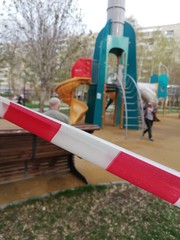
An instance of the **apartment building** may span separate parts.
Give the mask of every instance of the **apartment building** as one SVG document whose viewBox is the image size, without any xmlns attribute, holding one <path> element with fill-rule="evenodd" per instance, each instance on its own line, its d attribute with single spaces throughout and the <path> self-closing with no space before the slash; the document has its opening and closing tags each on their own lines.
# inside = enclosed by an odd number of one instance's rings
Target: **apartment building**
<svg viewBox="0 0 180 240">
<path fill-rule="evenodd" d="M 145 55 L 141 60 L 141 58 L 137 59 L 139 70 L 138 68 L 139 77 L 140 81 L 148 81 L 148 78 L 154 73 L 160 74 L 165 73 L 169 75 L 169 79 L 168 94 L 170 102 L 172 106 L 176 106 L 179 105 L 180 97 L 180 73 L 179 69 L 178 64 L 180 64 L 180 46 L 178 49 L 178 46 L 173 55 L 174 59 L 177 64 L 177 74 L 174 74 L 174 69 L 172 69 L 167 65 L 169 64 L 164 64 L 161 62 L 157 63 L 157 65 L 156 69 L 153 69 L 152 60 L 152 56 Z M 168 56 L 168 51 L 172 51 L 171 47 L 171 43 L 175 41 L 179 47 L 180 43 L 180 23 L 175 24 L 158 26 L 155 26 L 143 28 L 139 28 L 138 30 L 141 34 L 142 32 L 141 38 L 138 39 L 137 44 L 137 48 L 143 46 L 144 50 L 146 48 L 148 53 L 153 52 L 153 48 L 155 48 L 154 41 L 154 32 L 158 32 L 162 34 L 169 40 L 170 46 L 163 49 L 164 58 L 162 59 L 165 59 L 166 53 Z"/>
<path fill-rule="evenodd" d="M 138 76 L 139 80 L 143 82 L 147 82 L 150 77 L 153 73 L 161 74 L 162 73 L 166 73 L 169 77 L 171 84 L 176 84 L 180 85 L 180 80 L 176 77 L 180 75 L 180 71 L 178 65 L 180 62 L 180 23 L 175 24 L 158 26 L 155 26 L 143 28 L 137 28 L 137 54 Z M 167 39 L 166 44 L 164 39 Z"/>
<path fill-rule="evenodd" d="M 169 38 L 173 39 L 178 42 L 180 42 L 180 23 L 178 23 L 176 24 L 166 25 L 156 26 L 141 28 L 137 29 L 139 30 L 145 34 L 147 38 L 150 38 L 152 34 L 152 32 L 159 31 L 161 31 L 166 36 Z"/>
</svg>

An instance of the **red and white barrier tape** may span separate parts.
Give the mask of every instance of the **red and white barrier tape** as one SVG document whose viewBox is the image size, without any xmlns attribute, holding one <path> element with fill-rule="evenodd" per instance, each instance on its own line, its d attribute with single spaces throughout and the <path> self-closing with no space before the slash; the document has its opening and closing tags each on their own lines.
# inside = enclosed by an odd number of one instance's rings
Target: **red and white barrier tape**
<svg viewBox="0 0 180 240">
<path fill-rule="evenodd" d="M 0 98 L 0 117 L 1 117 L 23 128 L 40 137 L 85 159 L 97 165 L 115 175 L 153 194 L 170 203 L 180 207 L 180 174 L 179 172 L 160 164 L 144 157 L 127 150 L 109 142 L 87 133 L 67 124 L 55 120 L 34 111 L 1 97 Z"/>
</svg>

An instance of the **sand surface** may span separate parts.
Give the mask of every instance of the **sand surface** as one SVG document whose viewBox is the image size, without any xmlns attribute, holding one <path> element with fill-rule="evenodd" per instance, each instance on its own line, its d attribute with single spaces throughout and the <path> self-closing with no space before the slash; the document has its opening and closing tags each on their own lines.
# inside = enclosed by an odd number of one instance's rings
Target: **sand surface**
<svg viewBox="0 0 180 240">
<path fill-rule="evenodd" d="M 112 124 L 111 115 L 106 119 L 106 123 L 102 129 L 94 132 L 94 135 L 109 141 L 117 145 L 127 149 L 173 169 L 180 172 L 180 119 L 178 118 L 178 114 L 172 114 L 166 113 L 165 116 L 159 116 L 161 122 L 155 122 L 153 128 L 153 134 L 154 142 L 148 141 L 147 135 L 141 138 L 141 130 L 128 130 L 126 135 L 125 129 L 120 129 L 119 126 L 113 126 Z M 0 184 L 0 205 L 3 206 L 9 203 L 20 201 L 34 197 L 43 196 L 49 193 L 58 191 L 60 190 L 73 188 L 84 185 L 84 183 L 73 175 L 69 173 L 68 174 L 52 175 L 38 177 L 31 179 L 4 184 Z M 95 184 L 115 182 L 122 181 L 122 179 L 111 174 L 86 160 L 75 157 L 75 164 L 77 168 L 86 178 L 90 184 Z M 9 128 L 16 128 L 18 127 L 0 118 L 0 129 Z"/>
</svg>

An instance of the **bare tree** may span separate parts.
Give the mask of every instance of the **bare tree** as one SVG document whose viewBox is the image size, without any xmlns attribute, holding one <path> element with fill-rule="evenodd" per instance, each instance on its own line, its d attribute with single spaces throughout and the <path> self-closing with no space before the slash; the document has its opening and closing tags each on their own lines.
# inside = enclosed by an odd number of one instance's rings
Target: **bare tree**
<svg viewBox="0 0 180 240">
<path fill-rule="evenodd" d="M 72 37 L 69 40 L 69 46 L 66 50 L 66 54 L 64 55 L 68 56 L 67 58 L 63 58 L 63 61 L 59 61 L 61 62 L 61 67 L 57 69 L 56 77 L 55 82 L 58 83 L 62 80 L 65 80 L 71 77 L 71 70 L 72 66 L 78 58 L 92 58 L 94 49 L 95 40 L 96 36 L 91 33 L 81 36 L 77 37 L 78 36 Z"/>
<path fill-rule="evenodd" d="M 179 74 L 179 67 L 178 69 L 179 61 L 179 48 L 178 44 L 175 40 L 167 38 L 167 36 L 165 36 L 163 32 L 159 31 L 157 31 L 151 32 L 151 37 L 147 37 L 146 32 L 142 32 L 137 29 L 136 35 L 137 37 L 137 56 L 138 74 L 138 78 L 139 80 L 144 82 L 148 82 L 150 77 L 152 74 L 157 73 L 155 74 L 165 73 L 169 75 L 169 81 L 171 85 L 174 80 L 172 79 Z"/>
<path fill-rule="evenodd" d="M 40 86 L 39 100 L 40 102 L 40 111 L 43 111 L 44 103 L 50 88 L 53 86 L 53 82 L 58 69 L 60 69 L 65 61 L 71 53 L 67 50 L 70 46 L 70 39 L 75 36 L 78 37 L 84 32 L 85 28 L 81 20 L 81 12 L 78 7 L 77 0 L 33 0 L 29 1 L 25 0 L 10 0 L 7 4 L 4 0 L 4 9 L 3 14 L 6 41 L 15 42 L 19 42 L 19 49 L 21 52 L 21 56 L 25 66 L 36 75 L 36 78 Z"/>
</svg>

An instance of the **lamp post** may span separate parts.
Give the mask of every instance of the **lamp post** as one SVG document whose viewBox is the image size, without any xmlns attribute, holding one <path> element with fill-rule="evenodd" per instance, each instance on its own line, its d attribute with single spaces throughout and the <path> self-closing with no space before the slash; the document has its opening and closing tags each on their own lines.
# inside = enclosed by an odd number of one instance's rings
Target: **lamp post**
<svg viewBox="0 0 180 240">
<path fill-rule="evenodd" d="M 2 87 L 1 83 L 5 82 L 3 81 L 5 80 L 0 80 L 0 95 L 2 92 L 3 94 Z"/>
<path fill-rule="evenodd" d="M 169 78 L 169 71 L 168 67 L 160 62 L 159 65 L 159 75 L 161 75 L 162 66 L 165 70 L 166 72 L 166 74 Z"/>
<path fill-rule="evenodd" d="M 23 85 L 22 91 L 23 97 L 23 101 L 22 99 L 23 102 L 24 107 L 25 106 L 25 102 L 26 98 L 25 99 L 26 93 L 26 76 L 24 72 L 22 72 L 21 79 L 22 77 Z"/>
<path fill-rule="evenodd" d="M 161 74 L 162 66 L 164 68 L 167 76 L 169 79 L 169 71 L 168 67 L 160 62 L 159 65 L 159 77 Z M 166 105 L 166 101 L 164 98 L 163 105 L 163 117 L 165 115 Z"/>
</svg>

